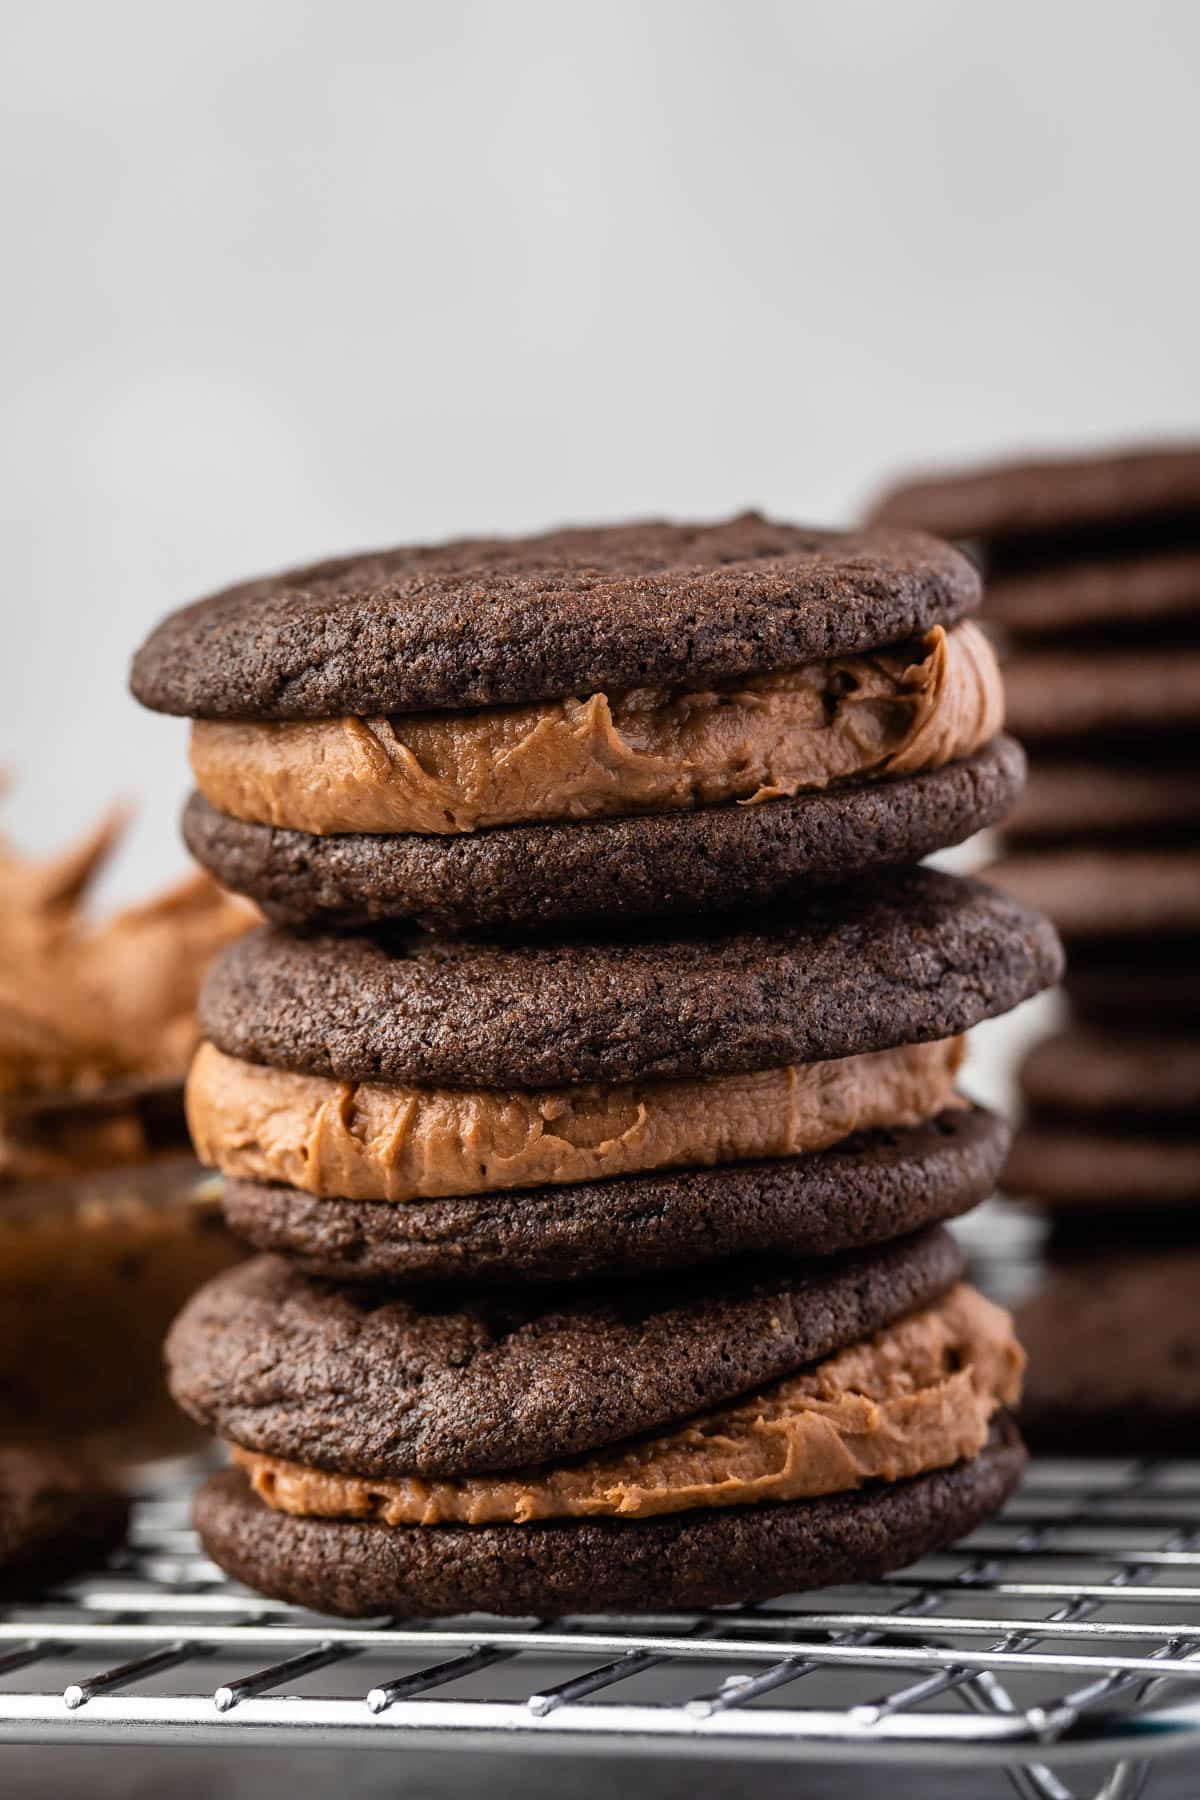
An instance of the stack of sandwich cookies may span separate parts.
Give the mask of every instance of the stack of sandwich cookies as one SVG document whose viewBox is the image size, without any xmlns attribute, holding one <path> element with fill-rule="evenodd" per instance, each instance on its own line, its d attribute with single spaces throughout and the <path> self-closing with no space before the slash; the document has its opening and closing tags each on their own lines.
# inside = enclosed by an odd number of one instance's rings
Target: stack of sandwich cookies
<svg viewBox="0 0 1200 1800">
<path fill-rule="evenodd" d="M 1056 1213 L 1087 1213 L 1087 1229 L 1096 1228 L 1095 1212 L 1107 1213 L 1109 1226 L 1170 1227 L 1200 1205 L 1200 1040 L 1151 1035 L 1135 1029 L 1118 1034 L 1079 1025 L 1039 1043 L 1026 1058 L 1019 1073 L 1026 1118 L 1009 1157 L 1005 1177 L 1010 1192 L 1033 1195 Z"/>
<path fill-rule="evenodd" d="M 1018 1310 L 1017 1325 L 1031 1361 L 1021 1412 L 1022 1427 L 1032 1442 L 1059 1455 L 1194 1457 L 1200 1434 L 1200 1314 L 1195 1303 L 1200 1287 L 1200 1250 L 1193 1244 L 1130 1252 L 1129 1242 L 1115 1249 L 1101 1238 L 1101 1247 L 1080 1258 L 1057 1261 L 1044 1285 Z"/>
<path fill-rule="evenodd" d="M 955 1092 L 964 1031 L 1057 980 L 1062 958 L 1052 927 L 1009 897 L 907 864 L 998 817 L 1020 788 L 1021 754 L 1000 733 L 1001 696 L 992 653 L 969 621 L 978 579 L 946 546 L 903 532 L 840 538 L 744 519 L 717 528 L 638 527 L 362 558 L 231 591 L 165 622 L 134 665 L 141 698 L 198 719 L 187 835 L 208 866 L 258 899 L 272 921 L 229 950 L 208 979 L 186 1106 L 198 1151 L 223 1177 L 226 1218 L 262 1255 L 207 1287 L 181 1314 L 167 1343 L 171 1388 L 184 1409 L 229 1445 L 234 1466 L 201 1490 L 196 1519 L 210 1555 L 261 1591 L 332 1612 L 534 1612 L 717 1604 L 879 1573 L 954 1539 L 998 1507 L 1018 1477 L 1024 1454 L 1010 1422 L 1022 1361 L 1007 1317 L 961 1283 L 962 1257 L 943 1224 L 985 1195 L 1006 1152 L 1005 1128 Z"/>
<path fill-rule="evenodd" d="M 197 1522 L 208 1551 L 231 1573 L 264 1592 L 328 1612 L 527 1613 L 721 1604 L 880 1573 L 964 1533 L 998 1507 L 1018 1476 L 1024 1457 L 1005 1411 L 1017 1397 L 1022 1359 L 1006 1315 L 959 1281 L 961 1253 L 938 1227 L 886 1246 L 769 1275 L 738 1272 L 633 1285 L 575 1298 L 447 1301 L 312 1281 L 278 1258 L 264 1258 L 211 1285 L 179 1318 L 167 1346 L 175 1396 L 232 1446 L 237 1468 L 212 1480 L 198 1499 Z"/>
<path fill-rule="evenodd" d="M 232 1447 L 237 1467 L 202 1492 L 196 1516 L 209 1553 L 253 1587 L 327 1611 L 503 1611 L 713 1604 L 875 1574 L 962 1534 L 994 1509 L 1018 1475 L 1023 1455 L 1006 1416 L 1019 1391 L 1021 1359 L 1006 1316 L 961 1283 L 962 1255 L 939 1224 L 989 1193 L 1008 1147 L 1005 1127 L 955 1093 L 964 1030 L 1054 980 L 1058 946 L 1045 921 L 975 883 L 914 870 L 872 887 L 816 899 L 795 924 L 759 919 L 714 932 L 518 944 L 299 936 L 266 927 L 221 961 L 208 982 L 187 1105 L 198 1152 L 225 1173 L 227 1218 L 257 1246 L 278 1251 L 209 1286 L 176 1323 L 167 1350 L 175 1398 Z"/>
<path fill-rule="evenodd" d="M 750 1253 L 819 1256 L 893 1237 L 968 1209 L 990 1192 L 1008 1145 L 1002 1123 L 955 1092 L 965 1030 L 1049 985 L 1059 968 L 1056 940 L 1042 918 L 975 883 L 920 869 L 814 898 L 803 911 L 711 928 L 513 943 L 370 936 L 299 936 L 272 926 L 250 934 L 213 968 L 202 997 L 203 1043 L 188 1082 L 188 1114 L 198 1153 L 224 1174 L 226 1218 L 255 1246 L 290 1253 L 310 1272 L 342 1278 L 521 1282 L 660 1272 Z"/>
<path fill-rule="evenodd" d="M 884 497 L 875 518 L 894 525 L 916 525 L 971 542 L 987 570 L 987 618 L 1006 640 L 1005 675 L 1009 726 L 1029 749 L 1033 766 L 1026 794 L 1004 827 L 1010 853 L 992 870 L 993 879 L 1054 917 L 1069 945 L 1069 990 L 1080 1014 L 1098 1023 L 1121 1024 L 1136 1016 L 1188 1025 L 1200 999 L 1200 793 L 1189 748 L 1200 725 L 1200 448 L 1177 447 L 1041 463 L 1015 464 L 907 484 Z"/>
<path fill-rule="evenodd" d="M 1009 640 L 1005 669 L 1009 724 L 1030 745 L 1031 773 L 1027 792 L 1005 824 L 1006 853 L 989 874 L 1009 892 L 1051 914 L 1067 943 L 1073 1022 L 1066 1032 L 1034 1050 L 1020 1077 L 1030 1116 L 1009 1163 L 1007 1186 L 1052 1210 L 1167 1214 L 1200 1201 L 1200 1168 L 1194 1122 L 1200 971 L 1200 789 L 1188 750 L 1200 723 L 1200 448 L 1176 448 L 1040 464 L 1014 465 L 897 488 L 877 516 L 971 539 L 988 569 L 987 617 Z"/>
<path fill-rule="evenodd" d="M 794 528 L 749 515 L 715 526 L 636 525 L 400 550 L 327 563 L 234 588 L 171 616 L 136 657 L 132 686 L 148 706 L 193 717 L 192 761 L 199 789 L 185 815 L 185 837 L 200 862 L 279 921 L 343 924 L 404 917 L 436 930 L 481 930 L 757 905 L 869 869 L 913 862 L 995 820 L 1014 802 L 1023 776 L 1020 752 L 1000 732 L 1003 695 L 991 650 L 968 616 L 979 604 L 979 581 L 964 558 L 921 534 L 881 531 L 851 536 Z"/>
<path fill-rule="evenodd" d="M 1031 1374 L 1020 1418 L 1031 1443 L 1058 1454 L 1193 1456 L 1200 1434 L 1200 1248 L 1195 1240 L 1200 1204 L 1200 1039 L 1139 1025 L 1135 1018 L 1125 1030 L 1079 1025 L 1034 1047 L 1019 1072 L 1027 1114 L 1005 1169 L 1005 1185 L 1012 1194 L 1034 1197 L 1051 1218 L 1049 1277 L 1018 1311 L 1018 1329 L 1031 1357 Z"/>
<path fill-rule="evenodd" d="M 1187 1242 L 1200 1216 L 1200 1038 L 1200 788 L 1192 756 L 1200 720 L 1200 450 L 1193 446 L 1005 468 L 897 489 L 879 516 L 971 538 L 988 570 L 987 616 L 1007 640 L 1008 723 L 1030 748 L 1028 791 L 1005 824 L 1006 854 L 990 873 L 1010 893 L 1047 910 L 1068 942 L 1068 1028 L 1033 1048 L 1018 1073 L 1026 1116 L 1005 1170 L 1005 1188 L 1048 1214 L 1051 1275 L 1018 1315 L 1033 1363 L 1023 1422 L 1034 1445 L 1056 1451 L 1167 1454 L 1193 1448 L 1200 1406 L 1191 1373 L 1200 1361 L 1195 1319 L 1197 1255 Z"/>
</svg>

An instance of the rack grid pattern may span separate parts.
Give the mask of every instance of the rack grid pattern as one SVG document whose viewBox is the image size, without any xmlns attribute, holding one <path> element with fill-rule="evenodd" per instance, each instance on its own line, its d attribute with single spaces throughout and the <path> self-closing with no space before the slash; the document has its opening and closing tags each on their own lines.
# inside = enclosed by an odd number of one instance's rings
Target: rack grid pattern
<svg viewBox="0 0 1200 1800">
<path fill-rule="evenodd" d="M 184 1498 L 150 1499 L 138 1507 L 131 1548 L 107 1571 L 0 1617 L 0 1740 L 395 1744 L 396 1736 L 506 1748 L 698 1752 L 708 1756 L 990 1758 L 1007 1764 L 1018 1793 L 1058 1800 L 1097 1789 L 1066 1785 L 1075 1761 L 1117 1761 L 1099 1792 L 1109 1799 L 1138 1793 L 1151 1754 L 1200 1742 L 1200 1465 L 1037 1465 L 1010 1508 L 959 1547 L 884 1581 L 779 1604 L 698 1614 L 505 1622 L 495 1620 L 330 1622 L 234 1588 L 201 1554 L 187 1525 Z"/>
<path fill-rule="evenodd" d="M 0 1742 L 465 1747 L 823 1761 L 999 1764 L 1025 1800 L 1133 1800 L 1161 1753 L 1200 1751 L 1200 1463 L 1035 1463 L 1008 1508 L 961 1544 L 885 1580 L 764 1605 L 693 1614 L 440 1621 L 384 1619 L 347 1624 L 267 1601 L 230 1583 L 202 1554 L 189 1526 L 186 1480 L 138 1504 L 129 1546 L 106 1571 L 0 1615 Z M 1028 1285 L 1038 1257 L 1028 1222 L 985 1206 L 964 1233 L 983 1285 L 1008 1300 Z"/>
</svg>

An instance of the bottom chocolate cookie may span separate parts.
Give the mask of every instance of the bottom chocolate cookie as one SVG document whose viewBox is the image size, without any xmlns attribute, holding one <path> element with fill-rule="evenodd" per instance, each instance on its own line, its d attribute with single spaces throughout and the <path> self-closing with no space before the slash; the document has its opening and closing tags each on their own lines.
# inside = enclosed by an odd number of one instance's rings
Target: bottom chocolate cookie
<svg viewBox="0 0 1200 1800">
<path fill-rule="evenodd" d="M 748 806 L 734 803 L 661 814 L 502 826 L 459 835 L 345 833 L 326 836 L 254 824 L 226 816 L 195 793 L 184 810 L 183 831 L 190 851 L 223 885 L 250 897 L 275 921 L 343 926 L 406 918 L 434 931 L 474 931 L 729 910 L 762 905 L 876 870 L 907 865 L 964 840 L 1002 818 L 1021 792 L 1025 773 L 1024 753 L 1003 734 L 970 757 L 923 773 Z"/>
<path fill-rule="evenodd" d="M 92 1469 L 60 1452 L 32 1447 L 0 1447 L 0 1598 L 6 1599 L 33 1591 L 101 1564 L 124 1539 L 129 1511 L 127 1497 L 107 1487 Z"/>
<path fill-rule="evenodd" d="M 257 1249 L 285 1252 L 307 1273 L 345 1280 L 571 1281 L 606 1275 L 644 1275 L 702 1265 L 732 1255 L 779 1253 L 790 1258 L 825 1256 L 906 1235 L 978 1204 L 994 1186 L 1008 1143 L 1008 1127 L 980 1107 L 947 1111 L 913 1130 L 867 1132 L 823 1153 L 721 1168 L 631 1176 L 597 1182 L 407 1203 L 326 1200 L 286 1187 L 227 1181 L 223 1201 L 228 1225 Z"/>
<path fill-rule="evenodd" d="M 1022 1473 L 1026 1454 L 1012 1421 L 1001 1416 L 980 1455 L 944 1470 L 815 1500 L 701 1510 L 639 1520 L 569 1520 L 497 1526 L 401 1526 L 295 1517 L 273 1510 L 256 1497 L 243 1473 L 228 1470 L 209 1479 L 196 1498 L 194 1520 L 206 1551 L 228 1574 L 267 1595 L 327 1613 L 356 1617 L 388 1612 L 435 1617 L 475 1612 L 522 1616 L 619 1610 L 643 1611 L 757 1602 L 776 1595 L 880 1576 L 968 1533 L 1002 1505 Z"/>
</svg>

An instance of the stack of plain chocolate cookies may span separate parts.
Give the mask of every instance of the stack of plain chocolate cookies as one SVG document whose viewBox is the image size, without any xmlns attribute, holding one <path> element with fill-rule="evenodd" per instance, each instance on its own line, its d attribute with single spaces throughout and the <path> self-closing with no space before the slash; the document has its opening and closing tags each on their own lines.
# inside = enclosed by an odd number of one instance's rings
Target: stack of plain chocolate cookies
<svg viewBox="0 0 1200 1800">
<path fill-rule="evenodd" d="M 914 532 L 810 532 L 747 515 L 714 526 L 649 524 L 365 554 L 237 587 L 168 617 L 137 654 L 132 685 L 144 704 L 195 719 L 186 841 L 213 875 L 257 901 L 270 921 L 224 955 L 207 982 L 187 1109 L 198 1152 L 223 1174 L 229 1223 L 263 1254 L 203 1289 L 172 1328 L 167 1359 L 175 1398 L 229 1446 L 233 1464 L 198 1495 L 196 1521 L 211 1556 L 256 1589 L 329 1612 L 519 1613 L 709 1605 L 872 1576 L 956 1538 L 1001 1505 L 1024 1457 L 1011 1419 L 1023 1363 L 1008 1316 L 962 1282 L 962 1256 L 945 1223 L 988 1193 L 1008 1147 L 1004 1126 L 955 1091 L 965 1031 L 1056 981 L 1062 969 L 1054 928 L 1017 900 L 915 864 L 1002 817 L 1019 795 L 1024 759 L 1001 729 L 1003 694 L 991 649 L 973 621 L 980 581 L 959 553 Z"/>
<path fill-rule="evenodd" d="M 1200 1139 L 1200 644 L 1200 445 L 995 467 L 908 484 L 885 497 L 876 517 L 970 540 L 988 575 L 987 616 L 1005 642 L 1009 721 L 1031 752 L 1029 788 L 1005 826 L 1006 855 L 989 873 L 1005 890 L 1051 914 L 1067 943 L 1070 1019 L 1065 1029 L 1034 1047 L 1018 1074 L 1027 1113 L 1004 1177 L 1010 1193 L 1034 1200 L 1056 1223 L 1050 1247 L 1060 1259 L 1088 1252 L 1088 1268 L 1062 1271 L 1021 1314 L 1032 1357 L 1026 1421 L 1032 1437 L 1059 1449 L 1168 1451 L 1200 1430 L 1200 1247 Z M 1166 1231 L 1176 1239 L 1170 1255 L 1146 1254 Z"/>
</svg>

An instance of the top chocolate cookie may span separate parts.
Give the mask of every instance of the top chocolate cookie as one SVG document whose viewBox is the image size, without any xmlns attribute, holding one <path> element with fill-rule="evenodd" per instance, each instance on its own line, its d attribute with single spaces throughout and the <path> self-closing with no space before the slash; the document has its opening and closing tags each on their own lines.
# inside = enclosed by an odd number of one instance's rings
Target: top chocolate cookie
<svg viewBox="0 0 1200 1800">
<path fill-rule="evenodd" d="M 236 586 L 173 613 L 150 635 L 135 657 L 130 685 L 139 701 L 155 710 L 204 719 L 285 720 L 513 704 L 609 689 L 751 674 L 876 648 L 957 620 L 979 606 L 980 581 L 968 561 L 948 546 L 919 534 L 877 528 L 849 534 L 790 526 L 751 513 L 706 526 L 653 522 L 553 532 L 523 539 L 470 539 L 433 547 L 407 547 L 333 560 Z"/>
<path fill-rule="evenodd" d="M 1002 461 L 959 472 L 935 473 L 893 485 L 877 499 L 870 514 L 874 525 L 922 529 L 955 539 L 1005 540 L 1136 526 L 1169 533 L 1190 520 L 1190 539 L 1200 538 L 1200 445 L 1179 444 L 1139 448 L 1101 455 Z"/>
</svg>

